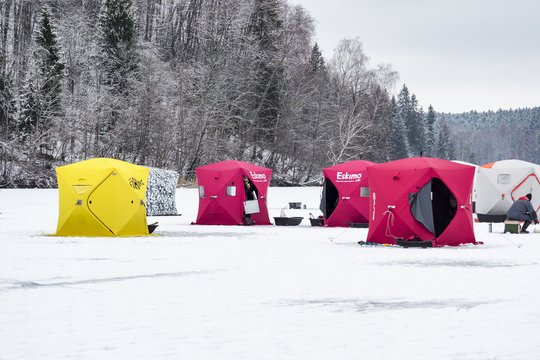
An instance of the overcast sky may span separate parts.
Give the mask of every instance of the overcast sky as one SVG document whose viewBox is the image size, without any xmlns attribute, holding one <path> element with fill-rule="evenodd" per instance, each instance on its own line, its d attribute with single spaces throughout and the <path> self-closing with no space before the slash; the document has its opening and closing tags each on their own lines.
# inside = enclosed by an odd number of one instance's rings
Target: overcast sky
<svg viewBox="0 0 540 360">
<path fill-rule="evenodd" d="M 431 103 L 438 112 L 465 112 L 473 109 L 478 111 L 540 106 L 540 0 L 297 0 L 288 0 L 292 4 L 299 4 L 306 8 L 316 21 L 316 38 L 327 59 L 332 56 L 333 50 L 341 39 L 358 37 L 363 43 L 365 52 L 371 59 L 372 66 L 382 63 L 390 63 L 400 76 L 396 91 L 405 83 L 417 97 L 421 105 L 426 109 Z"/>
</svg>

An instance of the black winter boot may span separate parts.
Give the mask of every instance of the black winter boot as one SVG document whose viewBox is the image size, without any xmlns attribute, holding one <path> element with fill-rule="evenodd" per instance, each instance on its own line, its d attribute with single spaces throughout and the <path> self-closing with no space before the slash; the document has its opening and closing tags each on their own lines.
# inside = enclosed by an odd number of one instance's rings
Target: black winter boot
<svg viewBox="0 0 540 360">
<path fill-rule="evenodd" d="M 524 233 L 526 234 L 530 233 L 525 229 L 527 229 L 531 222 L 528 220 L 526 220 L 523 225 L 522 229 L 521 229 L 520 233 Z"/>
</svg>

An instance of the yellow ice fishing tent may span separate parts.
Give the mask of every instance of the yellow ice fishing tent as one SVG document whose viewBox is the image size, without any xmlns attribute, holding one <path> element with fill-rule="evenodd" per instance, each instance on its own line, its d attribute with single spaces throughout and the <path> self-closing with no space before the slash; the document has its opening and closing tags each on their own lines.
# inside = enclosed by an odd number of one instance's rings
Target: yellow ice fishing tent
<svg viewBox="0 0 540 360">
<path fill-rule="evenodd" d="M 59 217 L 56 235 L 61 236 L 140 236 L 149 234 L 146 218 L 146 211 L 145 207 L 147 182 L 149 174 L 148 168 L 131 164 L 123 161 L 105 158 L 96 158 L 56 168 L 59 193 Z"/>
</svg>

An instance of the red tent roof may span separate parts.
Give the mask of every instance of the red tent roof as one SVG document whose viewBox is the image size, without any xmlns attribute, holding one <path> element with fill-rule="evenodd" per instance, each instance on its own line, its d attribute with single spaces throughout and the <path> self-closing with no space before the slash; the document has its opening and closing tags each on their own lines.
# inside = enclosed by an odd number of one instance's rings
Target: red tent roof
<svg viewBox="0 0 540 360">
<path fill-rule="evenodd" d="M 242 169 L 256 171 L 260 170 L 263 171 L 271 171 L 270 169 L 245 162 L 236 160 L 226 160 L 218 162 L 201 166 L 196 169 L 196 171 L 210 171 L 214 172 L 216 171 L 231 170 Z"/>
</svg>

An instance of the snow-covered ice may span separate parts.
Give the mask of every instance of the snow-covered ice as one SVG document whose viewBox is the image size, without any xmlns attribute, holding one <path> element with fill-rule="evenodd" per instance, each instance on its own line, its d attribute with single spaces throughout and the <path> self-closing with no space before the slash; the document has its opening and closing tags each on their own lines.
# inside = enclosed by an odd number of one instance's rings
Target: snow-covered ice
<svg viewBox="0 0 540 360">
<path fill-rule="evenodd" d="M 320 188 L 270 188 L 268 198 L 271 216 L 278 216 L 288 202 L 300 201 L 308 207 L 304 210 L 286 210 L 288 216 L 305 216 L 301 225 L 294 227 L 262 226 L 190 226 L 197 216 L 197 189 L 177 189 L 177 207 L 182 216 L 152 218 L 148 221 L 159 221 L 158 236 L 123 238 L 54 237 L 58 212 L 58 194 L 56 190 L 0 190 L 0 359 L 225 359 L 229 360 L 280 359 L 476 359 L 540 359 L 540 233 L 521 235 L 502 234 L 502 224 L 494 224 L 491 234 L 487 224 L 475 224 L 476 238 L 485 245 L 420 249 L 405 249 L 397 247 L 360 247 L 357 242 L 366 238 L 367 229 L 309 227 L 308 213 L 318 214 Z"/>
</svg>

